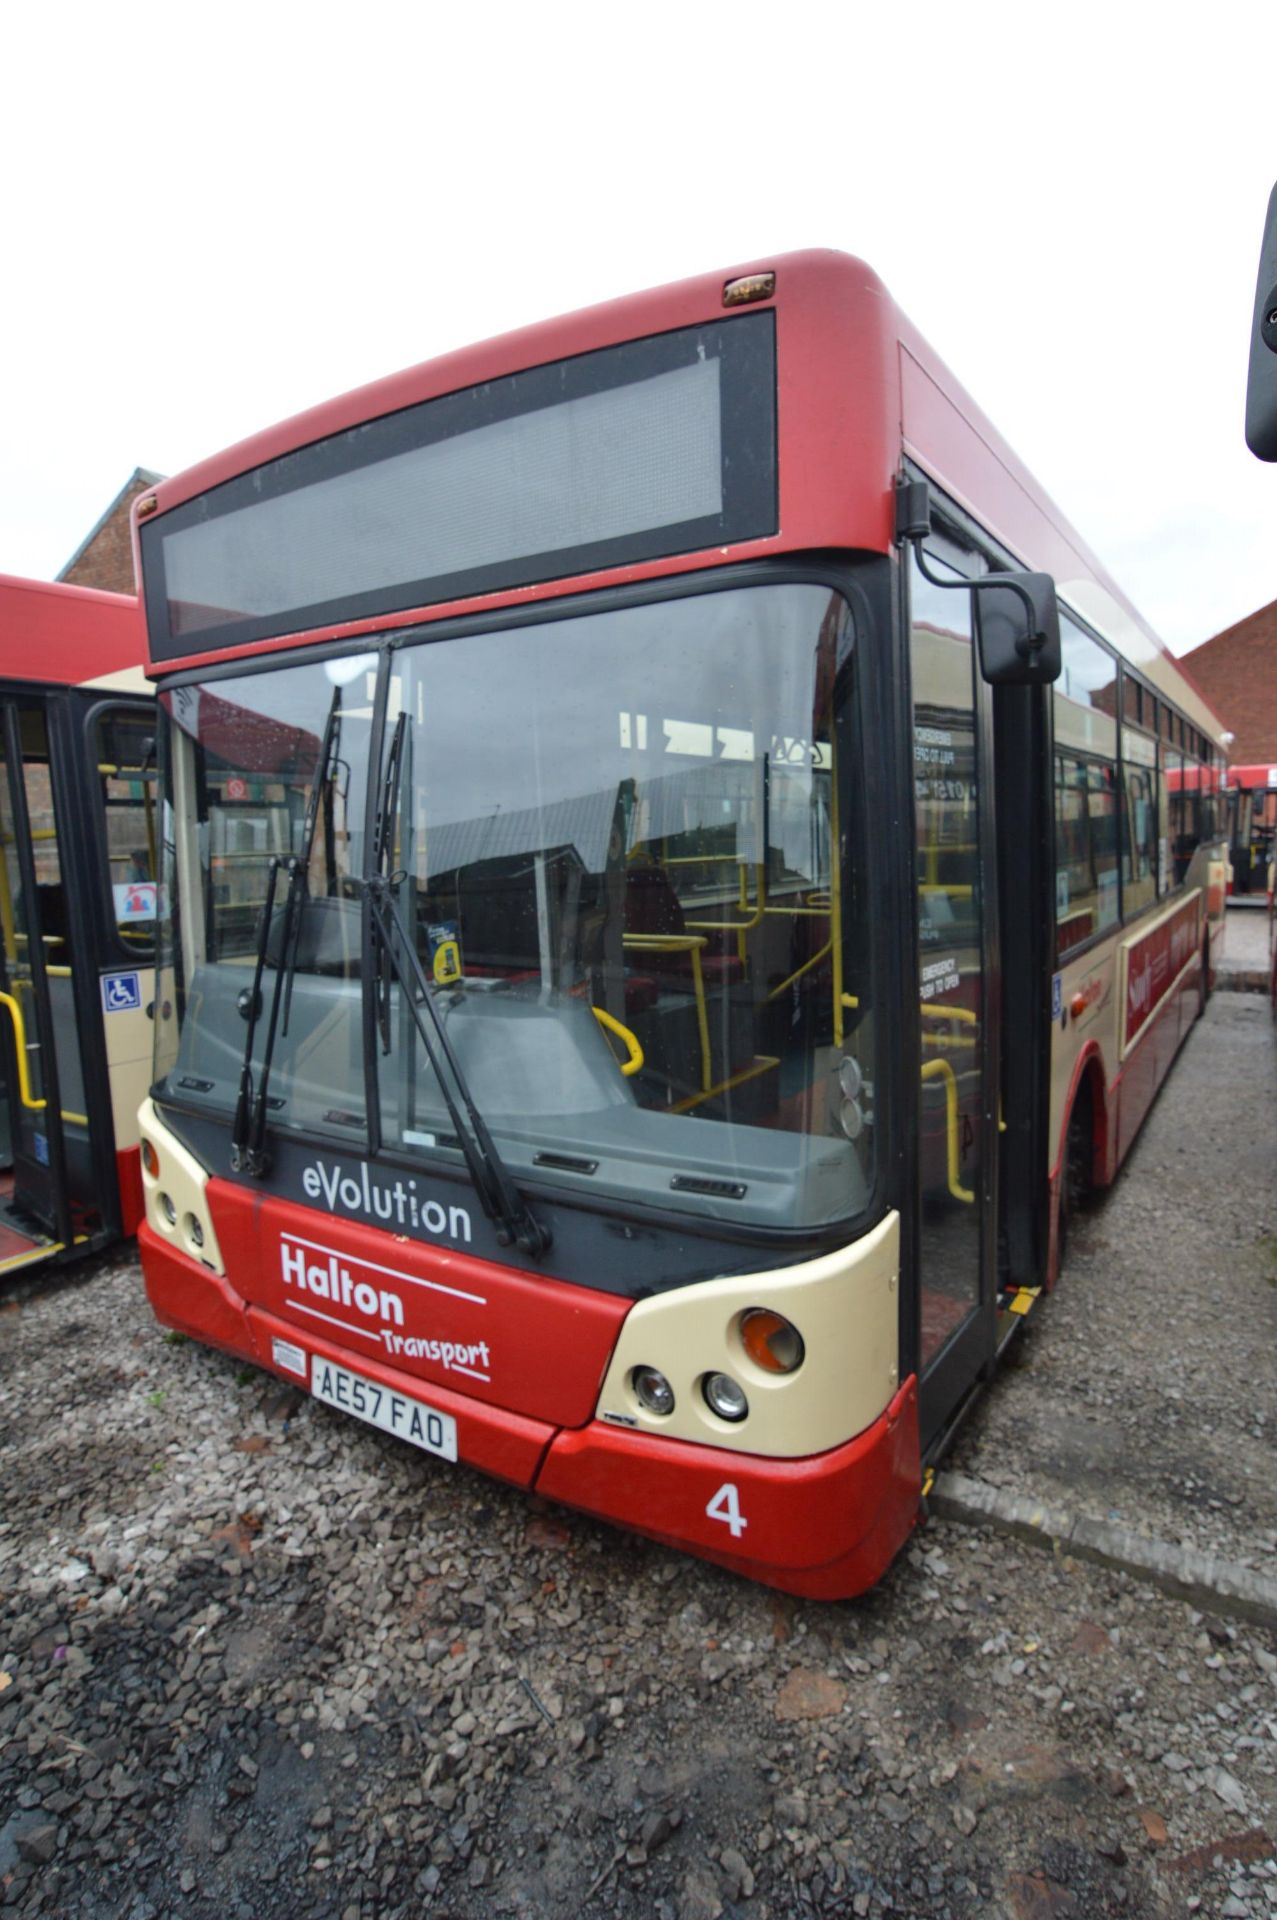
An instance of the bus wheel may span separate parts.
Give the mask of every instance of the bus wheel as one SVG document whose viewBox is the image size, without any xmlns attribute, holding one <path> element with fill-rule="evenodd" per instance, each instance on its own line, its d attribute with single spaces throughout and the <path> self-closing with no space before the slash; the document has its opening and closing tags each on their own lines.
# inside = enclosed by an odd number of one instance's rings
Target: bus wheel
<svg viewBox="0 0 1277 1920">
<path fill-rule="evenodd" d="M 1058 1215 L 1058 1266 L 1062 1268 L 1068 1253 L 1072 1229 L 1091 1188 L 1092 1148 L 1092 1114 L 1085 1088 L 1076 1102 L 1070 1118 L 1061 1182 Z"/>
<path fill-rule="evenodd" d="M 1210 954 L 1209 937 L 1203 939 L 1201 959 L 1201 969 L 1199 983 L 1199 1019 L 1205 1012 L 1211 994 L 1210 978 Z"/>
</svg>

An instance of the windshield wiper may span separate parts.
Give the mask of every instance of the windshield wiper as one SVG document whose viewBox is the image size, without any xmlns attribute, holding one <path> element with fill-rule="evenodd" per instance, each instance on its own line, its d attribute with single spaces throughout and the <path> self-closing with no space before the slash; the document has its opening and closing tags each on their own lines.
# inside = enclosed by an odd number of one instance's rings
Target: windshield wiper
<svg viewBox="0 0 1277 1920">
<path fill-rule="evenodd" d="M 425 972 L 400 907 L 397 893 L 407 874 L 394 870 L 394 836 L 398 819 L 406 750 L 407 714 L 398 715 L 387 756 L 374 823 L 372 850 L 373 878 L 366 883 L 374 1022 L 385 1055 L 391 1049 L 391 976 L 398 980 L 403 1000 L 414 1021 L 446 1105 L 451 1124 L 486 1215 L 495 1224 L 499 1245 L 515 1244 L 531 1258 L 548 1252 L 552 1236 L 531 1212 L 511 1176 L 474 1101 L 436 1003 L 434 986 Z"/>
<path fill-rule="evenodd" d="M 287 1035 L 303 918 L 302 902 L 309 890 L 309 873 L 321 803 L 335 774 L 340 733 L 341 688 L 336 688 L 331 700 L 303 829 L 301 850 L 296 875 L 290 870 L 290 882 L 296 877 L 300 897 L 294 904 L 290 885 L 290 903 L 295 905 L 291 928 L 291 943 L 287 939 L 281 951 L 284 999 L 282 1032 Z M 329 807 L 327 840 L 330 890 L 334 890 L 335 874 L 331 811 Z"/>
<path fill-rule="evenodd" d="M 259 934 L 253 985 L 239 994 L 238 1007 L 248 1026 L 231 1137 L 232 1170 L 262 1179 L 270 1168 L 265 1142 L 270 1072 L 283 1001 L 282 1031 L 287 1034 L 309 871 L 321 801 L 333 768 L 340 729 L 341 690 L 336 688 L 331 701 L 303 826 L 301 852 L 286 861 L 273 855 Z M 262 1004 L 262 980 L 270 942 L 279 871 L 286 863 L 289 884 L 284 902 L 282 931 L 263 1056 L 254 1094 L 252 1071 L 253 1046 Z"/>
<path fill-rule="evenodd" d="M 253 1095 L 252 1060 L 257 1021 L 262 1002 L 261 986 L 281 859 L 274 855 L 271 860 L 259 934 L 253 983 L 238 995 L 237 1006 L 248 1027 L 240 1072 L 238 1096 L 231 1134 L 231 1164 L 234 1171 L 257 1171 L 247 1161 Z"/>
<path fill-rule="evenodd" d="M 436 1003 L 435 990 L 426 973 L 404 921 L 397 893 L 402 876 L 378 874 L 365 883 L 371 927 L 378 946 L 378 963 L 384 957 L 399 982 L 404 1004 L 413 1019 L 448 1110 L 449 1118 L 485 1213 L 494 1224 L 499 1245 L 516 1244 L 528 1257 L 537 1258 L 549 1250 L 552 1235 L 532 1213 L 515 1184 L 474 1101 Z"/>
<path fill-rule="evenodd" d="M 392 837 L 399 810 L 403 768 L 407 715 L 401 712 L 396 721 L 382 779 L 374 825 L 372 867 L 374 874 L 386 878 L 393 869 Z M 381 1039 L 383 1053 L 389 1053 L 391 1044 L 391 972 L 388 947 L 384 941 L 378 941 L 372 973 L 376 1027 Z"/>
</svg>

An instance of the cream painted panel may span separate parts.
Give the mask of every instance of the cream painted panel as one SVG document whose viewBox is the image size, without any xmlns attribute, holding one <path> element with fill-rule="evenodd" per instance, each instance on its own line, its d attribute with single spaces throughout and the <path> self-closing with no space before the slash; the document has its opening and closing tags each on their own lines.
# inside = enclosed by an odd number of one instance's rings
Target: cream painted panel
<svg viewBox="0 0 1277 1920">
<path fill-rule="evenodd" d="M 148 1225 L 161 1237 L 220 1275 L 226 1273 L 206 1199 L 208 1171 L 165 1127 L 149 1097 L 143 1101 L 136 1119 L 142 1140 L 151 1144 L 160 1162 L 157 1174 L 149 1174 L 143 1154 L 142 1175 Z M 160 1194 L 166 1194 L 173 1203 L 176 1219 L 171 1222 L 160 1204 Z M 192 1218 L 200 1227 L 203 1242 L 197 1242 L 191 1231 Z"/>
<path fill-rule="evenodd" d="M 825 1451 L 863 1432 L 883 1412 L 898 1387 L 899 1218 L 894 1212 L 869 1233 L 836 1252 L 796 1266 L 696 1284 L 638 1303 L 625 1321 L 597 1404 L 600 1419 L 668 1437 L 782 1458 L 799 1458 Z M 769 1307 L 792 1322 L 803 1337 L 806 1358 L 789 1376 L 767 1374 L 746 1356 L 738 1334 L 742 1314 L 751 1307 Z M 722 1421 L 705 1404 L 700 1382 L 712 1371 L 730 1374 L 750 1400 L 748 1417 L 737 1423 Z M 630 1385 L 630 1374 L 638 1366 L 655 1366 L 668 1378 L 677 1399 L 673 1414 L 660 1418 L 641 1407 Z"/>
<path fill-rule="evenodd" d="M 1048 1172 L 1054 1172 L 1076 1062 L 1083 1049 L 1097 1044 L 1105 1087 L 1111 1086 L 1113 1063 L 1117 1057 L 1120 1000 L 1116 990 L 1119 929 L 1114 929 L 1110 937 L 1073 961 L 1067 962 L 1061 972 L 1061 1002 L 1069 1017 L 1062 1030 L 1058 1019 L 1054 1024 L 1051 1049 L 1050 1104 L 1048 1139 Z M 1079 998 L 1085 1003 L 1080 1013 L 1073 1010 Z"/>
<path fill-rule="evenodd" d="M 138 1108 L 150 1085 L 153 1041 L 153 1024 L 144 1011 L 153 1000 L 155 988 L 155 968 L 137 968 L 141 1004 L 138 1008 L 102 1014 L 103 1019 L 116 1148 L 121 1151 L 137 1144 Z"/>
<path fill-rule="evenodd" d="M 155 689 L 140 665 L 134 665 L 94 678 L 82 683 L 88 689 L 141 695 L 145 697 L 154 697 Z"/>
<path fill-rule="evenodd" d="M 1076 1060 L 1085 1047 L 1098 1044 L 1106 1089 L 1112 1086 L 1116 1065 L 1125 1055 L 1123 1017 L 1129 956 L 1132 948 L 1183 907 L 1197 891 L 1191 888 L 1175 894 L 1157 911 L 1150 911 L 1064 967 L 1061 974 L 1061 1005 L 1070 1015 L 1063 1031 L 1057 1021 L 1053 1032 L 1048 1147 L 1052 1172 L 1062 1145 L 1062 1134 Z M 1182 966 L 1178 978 L 1198 961 L 1196 947 Z M 1073 1011 L 1078 1000 L 1084 1003 L 1079 1011 Z"/>
</svg>

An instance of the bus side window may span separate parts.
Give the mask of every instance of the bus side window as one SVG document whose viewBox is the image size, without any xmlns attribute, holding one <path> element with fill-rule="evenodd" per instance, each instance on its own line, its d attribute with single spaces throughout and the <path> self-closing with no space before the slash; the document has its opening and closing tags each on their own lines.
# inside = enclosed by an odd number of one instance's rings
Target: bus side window
<svg viewBox="0 0 1277 1920">
<path fill-rule="evenodd" d="M 1118 922 L 1118 867 L 1115 769 L 1109 764 L 1062 753 L 1056 755 L 1056 899 L 1058 952 L 1062 956 Z"/>
<path fill-rule="evenodd" d="M 95 719 L 91 741 L 103 818 L 111 909 L 118 938 L 130 953 L 144 958 L 154 951 L 157 888 L 156 827 L 155 716 L 132 707 L 102 710 Z"/>
<path fill-rule="evenodd" d="M 1122 818 L 1124 838 L 1123 855 L 1123 912 L 1126 920 L 1153 904 L 1157 891 L 1159 823 L 1155 794 L 1155 746 L 1147 736 L 1128 727 L 1123 733 L 1123 750 L 1126 805 Z"/>
</svg>

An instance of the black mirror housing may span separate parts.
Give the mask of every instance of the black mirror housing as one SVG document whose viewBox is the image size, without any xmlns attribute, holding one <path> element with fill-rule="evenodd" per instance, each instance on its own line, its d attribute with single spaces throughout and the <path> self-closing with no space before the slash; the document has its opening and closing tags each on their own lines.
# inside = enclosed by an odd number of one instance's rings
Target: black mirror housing
<svg viewBox="0 0 1277 1920">
<path fill-rule="evenodd" d="M 979 653 L 983 677 L 992 684 L 1033 686 L 1053 684 L 1060 675 L 1062 663 L 1059 611 L 1053 576 L 1039 571 L 989 574 L 970 582 L 978 608 Z"/>
<path fill-rule="evenodd" d="M 1265 462 L 1277 461 L 1277 185 L 1269 200 L 1259 263 L 1251 336 L 1245 423 L 1245 439 L 1252 453 Z"/>
</svg>

